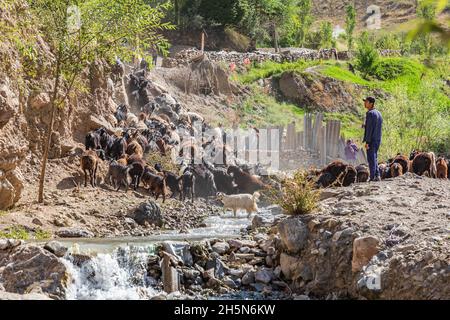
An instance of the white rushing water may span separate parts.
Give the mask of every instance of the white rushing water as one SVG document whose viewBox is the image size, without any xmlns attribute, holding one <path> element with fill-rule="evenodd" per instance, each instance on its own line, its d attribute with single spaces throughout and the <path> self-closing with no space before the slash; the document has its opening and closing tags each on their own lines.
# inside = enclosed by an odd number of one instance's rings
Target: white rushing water
<svg viewBox="0 0 450 320">
<path fill-rule="evenodd" d="M 148 258 L 152 253 L 151 247 L 139 247 L 129 246 L 115 249 L 112 253 L 101 253 L 94 256 L 80 267 L 74 264 L 70 257 L 63 260 L 71 277 L 71 283 L 68 287 L 66 293 L 66 299 L 71 300 L 134 300 L 147 299 L 159 292 L 151 287 L 154 284 L 148 276 L 146 267 Z"/>
<path fill-rule="evenodd" d="M 80 253 L 92 257 L 79 267 L 73 260 L 72 255 L 66 255 L 63 261 L 67 268 L 70 275 L 71 281 L 66 292 L 66 299 L 73 300 L 133 300 L 148 299 L 162 292 L 155 289 L 155 280 L 147 275 L 147 265 L 149 257 L 154 254 L 154 244 L 166 241 L 182 242 L 187 241 L 198 241 L 215 238 L 226 239 L 238 237 L 241 230 L 251 224 L 251 219 L 244 212 L 235 217 L 230 212 L 225 215 L 208 217 L 205 221 L 207 226 L 203 228 L 193 229 L 186 233 L 181 234 L 173 231 L 166 231 L 161 234 L 147 237 L 133 237 L 93 239 L 72 239 L 59 241 L 70 247 L 70 253 Z M 259 210 L 259 214 L 266 220 L 273 220 L 276 215 L 270 207 Z"/>
</svg>

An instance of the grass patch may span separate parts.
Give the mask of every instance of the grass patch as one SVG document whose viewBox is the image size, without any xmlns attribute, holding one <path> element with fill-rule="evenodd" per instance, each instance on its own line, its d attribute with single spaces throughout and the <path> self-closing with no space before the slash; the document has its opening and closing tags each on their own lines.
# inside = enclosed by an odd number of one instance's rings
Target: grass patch
<svg viewBox="0 0 450 320">
<path fill-rule="evenodd" d="M 278 102 L 275 98 L 264 93 L 262 89 L 256 86 L 252 86 L 252 95 L 245 100 L 242 104 L 234 107 L 238 112 L 240 121 L 242 127 L 255 126 L 259 128 L 276 125 L 281 125 L 285 126 L 295 121 L 300 129 L 305 112 L 305 110 L 293 104 L 285 102 Z"/>
<path fill-rule="evenodd" d="M 299 60 L 295 62 L 289 62 L 279 63 L 271 61 L 267 61 L 260 64 L 255 65 L 251 68 L 245 73 L 238 74 L 236 78 L 237 81 L 244 84 L 250 84 L 261 79 L 264 79 L 272 77 L 279 77 L 283 72 L 288 71 L 292 71 L 301 72 L 307 68 L 319 64 L 319 61 L 309 61 Z"/>
<path fill-rule="evenodd" d="M 33 232 L 31 232 L 27 230 L 22 226 L 13 226 L 1 231 L 0 232 L 0 238 L 16 239 L 21 240 L 27 240 L 31 239 L 42 240 L 50 239 L 53 235 L 49 232 L 41 229 L 37 229 Z"/>
<path fill-rule="evenodd" d="M 48 231 L 40 229 L 38 229 L 35 231 L 34 238 L 37 240 L 46 240 L 51 238 L 52 236 L 52 234 Z"/>
<path fill-rule="evenodd" d="M 173 162 L 171 158 L 170 153 L 166 155 L 163 155 L 159 152 L 153 152 L 145 156 L 146 163 L 150 166 L 153 167 L 157 164 L 161 164 L 165 171 L 166 170 L 174 172 L 177 172 L 178 170 L 176 166 Z"/>
<path fill-rule="evenodd" d="M 348 82 L 360 85 L 369 86 L 372 84 L 368 81 L 355 74 L 344 68 L 340 65 L 331 65 L 325 67 L 320 70 L 320 73 L 324 75 L 341 81 Z"/>
<path fill-rule="evenodd" d="M 26 240 L 30 239 L 30 235 L 28 231 L 26 229 L 21 226 L 14 226 L 2 231 L 0 231 L 0 238 L 6 238 L 13 239 Z"/>
</svg>

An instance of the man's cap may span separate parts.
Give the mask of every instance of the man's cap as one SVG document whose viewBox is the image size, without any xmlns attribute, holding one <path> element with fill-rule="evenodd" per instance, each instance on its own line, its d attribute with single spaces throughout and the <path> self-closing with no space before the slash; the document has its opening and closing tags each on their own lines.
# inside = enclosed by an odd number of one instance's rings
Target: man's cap
<svg viewBox="0 0 450 320">
<path fill-rule="evenodd" d="M 364 102 L 367 101 L 373 104 L 374 104 L 376 100 L 375 99 L 375 98 L 370 96 L 368 97 L 367 97 L 363 100 Z"/>
</svg>

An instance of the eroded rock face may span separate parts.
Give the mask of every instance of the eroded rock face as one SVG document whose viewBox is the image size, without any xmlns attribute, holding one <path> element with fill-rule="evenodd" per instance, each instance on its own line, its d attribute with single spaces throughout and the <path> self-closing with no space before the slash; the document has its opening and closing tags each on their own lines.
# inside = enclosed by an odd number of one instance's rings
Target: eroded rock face
<svg viewBox="0 0 450 320">
<path fill-rule="evenodd" d="M 308 238 L 309 232 L 307 225 L 305 224 L 297 218 L 295 217 L 283 220 L 278 224 L 278 228 L 281 239 L 284 245 L 289 252 L 295 253 L 302 249 L 306 246 Z"/>
<path fill-rule="evenodd" d="M 67 271 L 65 266 L 55 255 L 44 249 L 36 246 L 28 245 L 21 245 L 10 249 L 0 251 L 0 270 L 4 269 L 1 274 L 2 283 L 4 288 L 7 292 L 22 294 L 35 291 L 36 286 L 41 288 L 42 292 L 54 298 L 63 298 L 65 294 L 65 290 L 68 279 Z"/>
<path fill-rule="evenodd" d="M 46 106 L 50 103 L 50 98 L 47 92 L 42 92 L 30 98 L 29 101 L 30 106 L 35 109 L 40 109 Z"/>
<path fill-rule="evenodd" d="M 1 170 L 0 172 L 0 209 L 3 210 L 11 208 L 14 204 L 14 200 L 16 196 L 15 190 L 11 183 L 6 179 L 5 175 Z"/>
<path fill-rule="evenodd" d="M 0 129 L 4 127 L 13 116 L 18 112 L 19 108 L 19 102 L 18 95 L 10 86 L 10 81 L 8 77 L 0 80 Z"/>
<path fill-rule="evenodd" d="M 353 112 L 357 112 L 360 101 L 354 98 L 360 90 L 357 85 L 344 82 L 324 76 L 315 71 L 314 68 L 309 68 L 302 73 L 290 72 L 283 73 L 279 81 L 279 87 L 283 95 L 288 99 L 303 106 L 306 106 L 314 110 L 326 112 L 336 112 L 340 111 Z"/>
</svg>

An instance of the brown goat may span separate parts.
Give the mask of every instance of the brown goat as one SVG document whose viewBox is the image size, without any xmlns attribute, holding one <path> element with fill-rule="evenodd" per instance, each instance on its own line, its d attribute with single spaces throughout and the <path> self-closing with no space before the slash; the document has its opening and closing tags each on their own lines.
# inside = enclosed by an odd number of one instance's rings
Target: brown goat
<svg viewBox="0 0 450 320">
<path fill-rule="evenodd" d="M 145 113 L 140 113 L 138 117 L 139 119 L 139 121 L 143 121 L 147 120 L 148 117 L 147 116 Z"/>
<path fill-rule="evenodd" d="M 363 183 L 368 181 L 370 176 L 369 168 L 365 165 L 359 165 L 355 168 L 357 172 L 357 182 L 359 183 Z"/>
<path fill-rule="evenodd" d="M 85 177 L 85 187 L 87 187 L 87 175 L 89 171 L 89 173 L 91 186 L 95 188 L 96 186 L 96 178 L 99 159 L 97 154 L 95 151 L 91 150 L 86 150 L 83 154 L 81 158 L 81 169 L 83 170 Z"/>
<path fill-rule="evenodd" d="M 327 181 L 325 185 L 331 185 L 335 183 L 338 185 L 347 187 L 356 181 L 357 177 L 357 172 L 355 168 L 340 161 L 334 161 L 331 163 L 321 171 L 321 177 L 326 177 L 325 181 Z M 323 186 L 323 183 L 320 184 Z"/>
<path fill-rule="evenodd" d="M 399 163 L 393 163 L 390 167 L 391 177 L 395 178 L 396 177 L 403 175 L 403 168 L 401 164 Z"/>
<path fill-rule="evenodd" d="M 161 154 L 165 156 L 167 152 L 170 148 L 169 147 L 162 138 L 160 138 L 155 141 L 155 142 L 159 149 L 161 153 Z"/>
<path fill-rule="evenodd" d="M 240 193 L 245 193 L 252 194 L 256 191 L 263 189 L 267 187 L 260 179 L 245 172 L 240 168 L 236 166 L 230 166 L 227 171 L 227 174 L 232 174 L 234 181 L 237 186 Z"/>
<path fill-rule="evenodd" d="M 165 202 L 166 194 L 167 191 L 166 184 L 164 177 L 160 175 L 151 173 L 149 170 L 145 170 L 144 174 L 143 174 L 141 179 L 144 185 L 148 187 L 148 191 L 152 193 L 155 197 L 156 201 L 158 199 L 159 195 L 162 195 L 163 199 L 163 203 Z"/>
<path fill-rule="evenodd" d="M 130 142 L 127 147 L 126 153 L 131 156 L 132 155 L 138 155 L 142 157 L 143 155 L 143 150 L 141 145 L 135 140 L 134 140 Z"/>
<path fill-rule="evenodd" d="M 125 166 L 127 166 L 128 162 L 128 154 L 125 154 L 121 156 L 122 157 L 118 159 L 117 162 L 119 164 Z"/>
<path fill-rule="evenodd" d="M 402 169 L 402 173 L 399 175 L 401 175 L 409 171 L 410 166 L 410 162 L 406 156 L 399 154 L 393 159 L 392 163 L 393 164 L 397 163 L 401 165 Z M 396 177 L 393 175 L 392 176 L 392 171 L 391 169 L 391 173 L 392 177 Z M 392 169 L 392 165 L 391 166 Z"/>
<path fill-rule="evenodd" d="M 418 153 L 414 158 L 412 163 L 413 171 L 417 175 L 421 176 L 426 172 L 428 173 L 429 177 L 435 178 L 436 176 L 436 165 L 435 154 L 432 152 L 421 152 L 423 153 Z"/>
<path fill-rule="evenodd" d="M 436 162 L 436 168 L 437 178 L 442 179 L 447 179 L 448 177 L 448 166 L 446 161 L 443 157 L 439 157 Z"/>
</svg>

